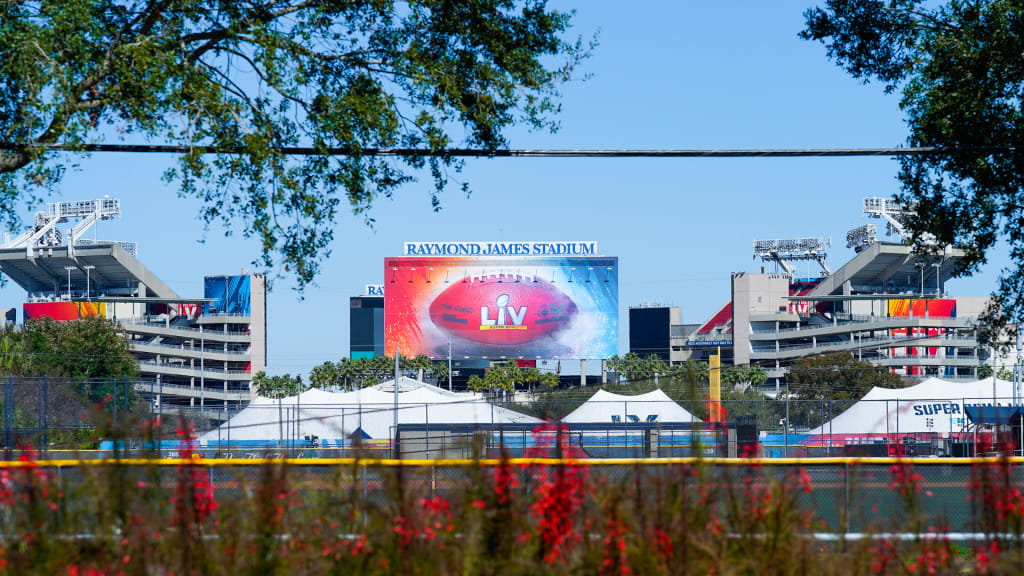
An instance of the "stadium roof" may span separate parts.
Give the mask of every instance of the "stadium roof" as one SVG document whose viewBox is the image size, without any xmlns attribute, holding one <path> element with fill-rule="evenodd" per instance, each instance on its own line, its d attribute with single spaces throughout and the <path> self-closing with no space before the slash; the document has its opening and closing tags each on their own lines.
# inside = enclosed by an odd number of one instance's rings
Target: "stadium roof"
<svg viewBox="0 0 1024 576">
<path fill-rule="evenodd" d="M 912 246 L 895 242 L 875 242 L 863 250 L 838 270 L 821 280 L 820 284 L 806 295 L 808 300 L 819 297 L 844 294 L 844 284 L 849 282 L 849 293 L 874 293 L 894 291 L 917 293 L 920 289 L 923 269 L 925 287 L 935 286 L 937 272 L 939 283 L 943 284 L 952 277 L 957 260 L 965 254 L 960 250 L 953 250 L 943 258 L 914 255 Z"/>
<path fill-rule="evenodd" d="M 74 245 L 70 252 L 67 245 L 37 247 L 30 253 L 24 248 L 0 248 L 0 270 L 29 293 L 61 294 L 67 292 L 70 274 L 71 294 L 77 296 L 86 295 L 87 279 L 91 296 L 126 296 L 139 295 L 178 300 L 179 296 L 118 243 L 113 242 L 108 244 Z M 140 285 L 145 287 L 145 294 L 139 294 Z"/>
</svg>

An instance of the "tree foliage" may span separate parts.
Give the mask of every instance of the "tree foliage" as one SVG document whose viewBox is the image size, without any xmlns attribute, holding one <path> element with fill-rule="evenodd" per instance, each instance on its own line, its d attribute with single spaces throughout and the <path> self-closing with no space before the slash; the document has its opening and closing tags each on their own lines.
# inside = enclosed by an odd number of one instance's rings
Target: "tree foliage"
<svg viewBox="0 0 1024 576">
<path fill-rule="evenodd" d="M 274 394 L 293 395 L 310 388 L 330 390 L 350 390 L 369 387 L 394 378 L 394 357 L 384 356 L 375 356 L 371 358 L 342 358 L 336 362 L 326 361 L 312 369 L 308 377 L 308 385 L 302 385 L 301 375 L 292 376 L 287 374 L 283 376 L 269 377 L 264 374 L 253 381 L 263 384 L 262 390 L 275 390 Z M 435 361 L 423 355 L 411 358 L 399 356 L 399 370 L 407 377 L 433 379 L 439 386 L 447 384 L 448 374 L 448 361 Z M 2 341 L 0 341 L 0 361 L 2 361 Z"/>
<path fill-rule="evenodd" d="M 327 251 L 338 211 L 346 208 L 372 222 L 367 212 L 376 198 L 389 196 L 424 170 L 432 180 L 431 204 L 437 210 L 451 170 L 462 167 L 446 150 L 460 143 L 490 151 L 506 145 L 505 130 L 515 124 L 554 130 L 559 87 L 590 48 L 564 39 L 571 15 L 547 8 L 545 0 L 173 0 L 63 0 L 51 1 L 0 2 L 0 142 L 10 145 L 0 153 L 0 217 L 13 228 L 19 208 L 44 196 L 60 181 L 70 157 L 45 148 L 55 144 L 75 146 L 120 135 L 128 140 L 179 144 L 188 148 L 165 178 L 180 185 L 180 194 L 202 200 L 201 218 L 208 225 L 221 222 L 229 232 L 242 222 L 244 235 L 261 241 L 263 266 L 284 265 L 302 287 L 312 281 Z M 420 148 L 430 155 L 380 156 L 365 154 L 367 148 Z M 310 146 L 317 154 L 299 159 L 280 153 L 289 146 Z M 345 155 L 326 155 L 330 148 L 344 149 Z M 203 146 L 217 153 L 204 156 Z"/>
<path fill-rule="evenodd" d="M 5 375 L 36 377 L 60 377 L 82 379 L 122 378 L 137 375 L 139 368 L 129 352 L 129 346 L 122 330 L 113 322 L 98 318 L 86 318 L 74 321 L 58 322 L 48 318 L 40 320 L 31 320 L 19 329 L 9 326 L 0 327 L 0 374 Z"/>
<path fill-rule="evenodd" d="M 857 360 L 847 353 L 835 353 L 802 358 L 793 363 L 787 376 L 789 397 L 792 401 L 790 408 L 790 421 L 813 424 L 830 419 L 860 399 L 873 387 L 894 388 L 902 387 L 903 383 L 899 376 L 869 362 Z"/>
<path fill-rule="evenodd" d="M 681 383 L 692 373 L 697 382 L 708 383 L 708 364 L 704 362 L 687 361 L 679 365 L 671 366 L 657 355 L 653 354 L 643 357 L 635 353 L 631 352 L 622 357 L 614 356 L 607 360 L 607 369 L 629 382 L 639 382 L 653 379 L 656 373 L 660 384 L 663 380 L 666 384 Z M 746 388 L 763 384 L 767 381 L 767 375 L 763 368 L 756 366 L 743 365 L 739 366 L 721 366 L 721 382 L 735 387 Z"/>
<path fill-rule="evenodd" d="M 263 371 L 259 371 L 253 376 L 252 383 L 253 388 L 259 396 L 270 398 L 281 398 L 299 395 L 310 387 L 303 382 L 301 375 L 292 376 L 289 374 L 274 376 L 269 376 Z"/>
<path fill-rule="evenodd" d="M 808 10 L 802 38 L 824 42 L 829 56 L 856 78 L 882 80 L 887 91 L 902 90 L 901 108 L 905 112 L 909 130 L 908 145 L 926 147 L 962 147 L 972 151 L 901 157 L 900 200 L 916 205 L 916 213 L 907 219 L 916 246 L 926 254 L 950 245 L 965 251 L 956 271 L 961 276 L 978 270 L 1001 239 L 1008 242 L 1014 264 L 1003 273 L 987 316 L 993 326 L 1000 327 L 1009 319 L 1024 321 L 1024 147 L 1024 114 L 1021 109 L 1024 89 L 1024 1 L 1007 0 L 927 2 L 923 0 L 828 0 L 823 7 Z M 1016 146 L 1012 152 L 994 153 L 977 149 L 995 146 Z M 996 335 L 991 332 L 983 335 L 987 340 Z"/>
</svg>

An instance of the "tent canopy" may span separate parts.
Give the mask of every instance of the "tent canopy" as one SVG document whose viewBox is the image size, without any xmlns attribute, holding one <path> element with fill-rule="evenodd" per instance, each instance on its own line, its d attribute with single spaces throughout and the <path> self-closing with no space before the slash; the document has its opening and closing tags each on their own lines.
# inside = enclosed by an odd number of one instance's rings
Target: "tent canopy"
<svg viewBox="0 0 1024 576">
<path fill-rule="evenodd" d="M 974 424 L 988 424 L 1005 425 L 1018 422 L 1021 409 L 1019 406 L 995 406 L 979 404 L 977 405 L 966 404 L 964 408 L 967 416 Z"/>
<path fill-rule="evenodd" d="M 295 441 L 314 435 L 323 440 L 350 438 L 356 432 L 373 439 L 388 439 L 392 436 L 396 413 L 393 380 L 373 387 L 344 393 L 330 392 L 313 389 L 298 395 L 279 399 L 257 398 L 228 422 L 200 437 L 201 446 L 211 442 Z M 399 383 L 398 406 L 398 423 L 404 424 L 482 424 L 518 422 L 537 423 L 541 420 L 491 404 L 472 394 L 458 394 L 405 377 Z"/>
<path fill-rule="evenodd" d="M 1012 383 L 994 378 L 967 382 L 957 382 L 930 378 L 916 385 L 900 389 L 873 388 L 860 400 L 830 421 L 810 430 L 808 434 L 834 434 L 957 433 L 962 431 L 969 422 L 964 405 L 1012 406 Z"/>
<path fill-rule="evenodd" d="M 699 422 L 697 418 L 673 401 L 660 388 L 648 393 L 631 396 L 615 394 L 602 389 L 598 391 L 582 405 L 565 417 L 562 422 L 573 423 L 664 422 L 668 423 Z"/>
</svg>

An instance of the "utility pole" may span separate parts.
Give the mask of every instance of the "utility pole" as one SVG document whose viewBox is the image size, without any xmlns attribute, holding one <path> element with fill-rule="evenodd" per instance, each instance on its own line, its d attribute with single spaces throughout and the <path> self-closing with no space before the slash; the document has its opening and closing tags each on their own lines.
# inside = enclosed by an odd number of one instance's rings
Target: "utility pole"
<svg viewBox="0 0 1024 576">
<path fill-rule="evenodd" d="M 397 451 L 397 439 L 399 419 L 398 408 L 399 410 L 399 392 L 400 370 L 399 364 L 400 352 L 400 345 L 396 343 L 396 347 L 394 361 L 394 396 L 393 394 L 394 402 L 394 416 L 393 423 L 394 421 L 393 441 L 394 449 Z M 396 451 L 395 456 L 396 458 L 398 455 Z"/>
<path fill-rule="evenodd" d="M 1022 366 L 1022 353 L 1024 353 L 1024 326 L 1018 325 L 1017 329 L 1016 346 L 1017 357 L 1013 372 L 1014 380 L 1014 405 L 1020 408 L 1023 399 L 1021 389 L 1024 366 Z M 1018 418 L 1021 418 L 1020 435 L 1019 440 L 1022 455 L 1024 452 L 1024 417 L 1018 412 Z"/>
</svg>

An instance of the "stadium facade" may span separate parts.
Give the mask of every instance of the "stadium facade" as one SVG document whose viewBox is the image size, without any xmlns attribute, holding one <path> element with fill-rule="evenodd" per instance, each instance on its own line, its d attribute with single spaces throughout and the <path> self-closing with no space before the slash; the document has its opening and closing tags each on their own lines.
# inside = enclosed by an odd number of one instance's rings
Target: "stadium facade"
<svg viewBox="0 0 1024 576">
<path fill-rule="evenodd" d="M 780 273 L 734 273 L 731 280 L 732 298 L 686 339 L 691 358 L 702 358 L 713 348 L 726 347 L 735 365 L 757 365 L 766 368 L 769 384 L 783 384 L 790 365 L 799 358 L 825 353 L 846 352 L 908 378 L 976 379 L 980 365 L 986 364 L 991 352 L 978 342 L 979 317 L 989 302 L 987 297 L 949 296 L 944 288 L 964 253 L 949 248 L 934 255 L 918 254 L 904 242 L 879 240 L 873 223 L 850 231 L 847 236 L 848 246 L 855 250 L 855 256 L 835 272 L 825 264 L 827 239 L 755 240 L 754 256 L 777 265 Z M 902 237 L 905 208 L 886 198 L 864 198 L 865 214 L 885 220 L 891 236 Z M 821 264 L 821 277 L 796 279 L 794 261 L 813 260 Z"/>
<path fill-rule="evenodd" d="M 141 375 L 137 390 L 159 404 L 217 410 L 234 408 L 252 399 L 252 375 L 266 367 L 266 280 L 262 274 L 205 276 L 203 298 L 181 297 L 138 260 L 135 243 L 84 239 L 84 234 L 95 222 L 119 216 L 121 207 L 117 199 L 104 198 L 96 200 L 54 203 L 36 214 L 34 225 L 22 234 L 0 243 L 0 270 L 28 293 L 22 310 L 24 320 L 47 317 L 63 321 L 98 315 L 115 321 L 124 329 Z M 71 229 L 61 230 L 57 225 L 77 221 Z"/>
<path fill-rule="evenodd" d="M 350 326 L 349 330 L 350 354 L 350 359 L 371 358 L 385 355 L 385 323 L 383 285 L 372 285 L 368 284 L 362 295 L 350 297 Z"/>
<path fill-rule="evenodd" d="M 644 304 L 640 306 L 630 306 L 629 311 L 629 351 L 644 357 L 656 355 L 669 365 L 678 365 L 686 360 L 685 337 L 688 327 L 682 324 L 682 312 L 681 307 Z"/>
</svg>

